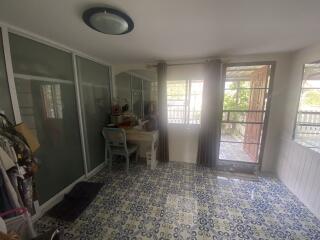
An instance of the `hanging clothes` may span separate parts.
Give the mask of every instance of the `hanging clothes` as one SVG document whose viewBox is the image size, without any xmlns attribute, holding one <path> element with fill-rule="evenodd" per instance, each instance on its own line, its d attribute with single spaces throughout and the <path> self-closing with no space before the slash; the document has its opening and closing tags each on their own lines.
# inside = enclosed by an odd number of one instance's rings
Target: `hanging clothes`
<svg viewBox="0 0 320 240">
<path fill-rule="evenodd" d="M 3 166 L 2 161 L 0 161 L 0 170 L 2 177 L 2 189 L 4 189 L 5 190 L 8 197 L 9 202 L 12 208 L 17 208 L 22 207 L 19 202 L 17 193 L 12 185 L 12 184 Z"/>
<path fill-rule="evenodd" d="M 15 130 L 13 126 L 4 115 L 0 114 L 0 121 L 2 118 L 2 123 L 0 127 L 0 171 L 3 177 L 3 182 L 6 187 L 7 194 L 11 205 L 15 208 L 22 207 L 22 206 L 26 207 L 31 214 L 34 213 L 33 201 L 34 193 L 34 174 L 37 168 L 31 150 L 23 136 Z"/>
<path fill-rule="evenodd" d="M 8 210 L 14 208 L 14 207 L 10 201 L 10 199 L 6 190 L 4 179 L 1 171 L 0 173 L 0 200 L 1 198 L 0 205 L 0 212 L 3 212 Z"/>
<path fill-rule="evenodd" d="M 0 135 L 0 162 L 1 160 L 3 166 L 6 171 L 11 183 L 17 195 L 18 201 L 20 206 L 23 206 L 24 204 L 21 198 L 18 185 L 18 181 L 17 177 L 20 176 L 21 178 L 21 174 L 13 174 L 19 170 L 17 169 L 20 168 L 17 164 L 17 160 L 14 149 L 13 148 L 11 142 L 7 139 Z M 13 173 L 11 175 L 10 172 L 12 172 Z"/>
<path fill-rule="evenodd" d="M 12 160 L 7 153 L 7 151 L 6 153 L 0 145 L 0 157 L 2 161 L 4 168 L 6 171 L 14 167 L 15 167 L 15 163 Z"/>
</svg>

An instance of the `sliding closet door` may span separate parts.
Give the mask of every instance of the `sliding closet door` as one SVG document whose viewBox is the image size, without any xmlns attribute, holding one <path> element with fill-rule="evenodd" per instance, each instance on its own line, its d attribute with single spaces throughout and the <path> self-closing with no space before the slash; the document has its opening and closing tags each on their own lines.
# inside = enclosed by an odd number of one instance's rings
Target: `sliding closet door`
<svg viewBox="0 0 320 240">
<path fill-rule="evenodd" d="M 71 54 L 14 34 L 10 34 L 10 42 L 14 74 L 22 120 L 30 127 L 39 139 L 41 145 L 40 149 L 36 152 L 40 167 L 39 171 L 36 175 L 36 182 L 40 203 L 44 202 L 80 177 L 84 174 L 83 159 L 81 147 L 80 135 L 74 82 L 72 58 Z"/>
<path fill-rule="evenodd" d="M 143 113 L 144 115 L 142 116 L 146 117 L 149 113 L 149 105 L 152 100 L 151 93 L 151 81 L 145 80 L 143 80 Z"/>
<path fill-rule="evenodd" d="M 122 106 L 126 104 L 128 104 L 129 109 L 127 110 L 132 111 L 132 99 L 131 92 L 131 75 L 125 72 L 123 72 L 116 75 L 116 86 L 117 96 L 118 100 Z"/>
<path fill-rule="evenodd" d="M 143 116 L 143 104 L 142 85 L 142 79 L 139 78 L 134 76 L 131 76 L 131 82 L 132 100 L 132 110 L 135 115 L 139 118 L 142 118 Z"/>
<path fill-rule="evenodd" d="M 109 68 L 105 66 L 77 56 L 78 77 L 81 88 L 81 98 L 85 129 L 87 150 L 87 159 L 88 171 L 92 170 L 99 165 L 104 162 L 104 140 L 101 132 L 103 127 L 109 123 L 111 113 L 110 92 L 110 79 Z"/>
<path fill-rule="evenodd" d="M 7 78 L 5 61 L 4 54 L 3 44 L 2 39 L 2 33 L 0 29 L 0 112 L 2 112 L 6 114 L 9 119 L 13 121 L 14 120 L 12 107 Z"/>
</svg>

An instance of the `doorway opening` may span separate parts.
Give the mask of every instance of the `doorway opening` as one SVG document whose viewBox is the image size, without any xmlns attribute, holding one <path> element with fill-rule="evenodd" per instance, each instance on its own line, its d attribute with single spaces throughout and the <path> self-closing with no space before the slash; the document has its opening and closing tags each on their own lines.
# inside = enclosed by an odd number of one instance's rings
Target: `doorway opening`
<svg viewBox="0 0 320 240">
<path fill-rule="evenodd" d="M 252 164 L 257 165 L 261 163 L 269 109 L 271 93 L 271 77 L 273 68 L 273 64 L 245 64 L 241 65 L 237 64 L 226 66 L 224 72 L 224 83 L 223 106 L 221 122 L 221 131 L 219 145 L 219 161 L 228 162 L 234 162 L 239 165 Z"/>
</svg>

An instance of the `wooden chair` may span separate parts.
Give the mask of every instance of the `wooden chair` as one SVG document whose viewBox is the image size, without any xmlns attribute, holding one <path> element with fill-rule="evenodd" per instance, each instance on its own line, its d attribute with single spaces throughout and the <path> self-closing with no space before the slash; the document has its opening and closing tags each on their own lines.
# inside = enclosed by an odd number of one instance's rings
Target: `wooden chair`
<svg viewBox="0 0 320 240">
<path fill-rule="evenodd" d="M 109 169 L 113 168 L 112 167 L 113 156 L 124 156 L 126 159 L 126 171 L 128 174 L 129 168 L 129 164 L 130 156 L 135 153 L 136 153 L 136 161 L 138 158 L 138 146 L 134 144 L 128 144 L 126 140 L 126 134 L 123 128 L 109 128 L 105 127 L 104 129 L 103 127 L 102 133 L 105 139 L 105 158 L 107 162 L 108 154 L 109 153 L 110 154 L 109 163 Z"/>
</svg>

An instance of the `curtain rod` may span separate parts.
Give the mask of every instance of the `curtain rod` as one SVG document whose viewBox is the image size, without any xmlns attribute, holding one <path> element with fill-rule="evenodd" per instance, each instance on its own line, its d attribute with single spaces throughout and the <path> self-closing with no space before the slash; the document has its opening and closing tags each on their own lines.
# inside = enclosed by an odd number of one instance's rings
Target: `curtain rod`
<svg viewBox="0 0 320 240">
<path fill-rule="evenodd" d="M 177 63 L 167 64 L 167 66 L 176 66 L 191 65 L 196 65 L 203 64 L 211 60 L 212 59 L 208 60 L 210 59 L 201 61 L 196 62 L 182 63 Z M 148 67 L 146 68 L 154 68 L 158 66 L 155 64 L 151 64 L 146 66 Z"/>
</svg>

